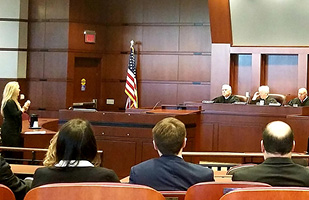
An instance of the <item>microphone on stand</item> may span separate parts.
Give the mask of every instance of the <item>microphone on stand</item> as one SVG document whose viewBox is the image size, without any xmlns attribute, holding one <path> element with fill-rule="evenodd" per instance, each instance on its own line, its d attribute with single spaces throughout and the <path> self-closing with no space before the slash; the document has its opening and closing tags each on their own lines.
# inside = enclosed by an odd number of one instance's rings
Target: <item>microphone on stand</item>
<svg viewBox="0 0 309 200">
<path fill-rule="evenodd" d="M 161 101 L 161 100 L 157 102 L 152 109 L 153 110 L 156 108 Z"/>
</svg>

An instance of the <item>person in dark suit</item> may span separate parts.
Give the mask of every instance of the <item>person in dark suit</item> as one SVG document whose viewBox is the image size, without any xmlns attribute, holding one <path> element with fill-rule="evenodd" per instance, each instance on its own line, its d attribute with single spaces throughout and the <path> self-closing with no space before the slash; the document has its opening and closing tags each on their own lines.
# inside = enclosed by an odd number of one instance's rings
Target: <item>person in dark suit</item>
<svg viewBox="0 0 309 200">
<path fill-rule="evenodd" d="M 89 122 L 81 119 L 72 119 L 63 125 L 57 134 L 53 137 L 44 161 L 45 167 L 37 169 L 34 174 L 34 178 L 32 184 L 32 188 L 37 187 L 41 185 L 53 183 L 90 182 L 119 182 L 118 176 L 116 174 L 113 170 L 101 167 L 94 167 L 100 163 L 98 161 L 96 140 L 94 134 Z"/>
<path fill-rule="evenodd" d="M 261 142 L 261 148 L 264 155 L 265 161 L 258 165 L 251 167 L 247 167 L 236 169 L 233 174 L 232 180 L 237 181 L 248 181 L 261 182 L 269 184 L 273 186 L 300 186 L 309 187 L 309 169 L 303 166 L 294 163 L 291 158 L 291 154 L 295 147 L 294 135 L 292 130 L 289 125 L 281 121 L 275 121 L 268 124 L 263 132 L 263 139 Z"/>
<path fill-rule="evenodd" d="M 288 102 L 288 105 L 293 106 L 309 106 L 309 100 L 307 94 L 307 90 L 304 88 L 300 88 L 298 91 L 298 97 L 293 99 Z"/>
<path fill-rule="evenodd" d="M 260 86 L 258 92 L 255 92 L 254 97 L 253 95 L 251 102 L 249 103 L 253 104 L 264 105 L 269 105 L 270 103 L 275 104 L 280 104 L 276 99 L 269 96 L 269 87 L 267 86 Z"/>
<path fill-rule="evenodd" d="M 240 101 L 238 97 L 233 95 L 232 94 L 232 89 L 230 85 L 226 84 L 225 84 L 223 85 L 222 86 L 222 96 L 217 97 L 212 100 L 215 103 L 233 103 L 238 102 Z"/>
<path fill-rule="evenodd" d="M 157 190 L 161 191 L 165 190 L 169 191 L 176 190 L 186 190 L 191 186 L 199 182 L 214 181 L 213 171 L 211 169 L 198 165 L 186 162 L 182 159 L 182 151 L 186 144 L 186 132 L 185 125 L 177 119 L 170 117 L 171 118 L 166 118 L 158 122 L 152 130 L 153 136 L 153 142 L 154 148 L 158 153 L 160 157 L 148 160 L 132 167 L 130 174 L 129 183 L 138 184 L 149 186 Z"/>
<path fill-rule="evenodd" d="M 11 170 L 11 168 L 10 166 L 1 155 L 0 158 L 0 184 L 1 184 L 5 185 L 11 189 L 15 196 L 16 200 L 22 200 L 30 188 L 26 183 L 25 181 L 20 179 L 16 176 L 14 174 Z"/>
</svg>

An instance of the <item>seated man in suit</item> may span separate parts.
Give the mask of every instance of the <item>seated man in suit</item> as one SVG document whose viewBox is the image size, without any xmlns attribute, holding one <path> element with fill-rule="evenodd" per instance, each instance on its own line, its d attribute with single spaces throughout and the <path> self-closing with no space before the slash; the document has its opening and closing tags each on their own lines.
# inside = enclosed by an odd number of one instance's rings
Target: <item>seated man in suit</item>
<svg viewBox="0 0 309 200">
<path fill-rule="evenodd" d="M 22 200 L 30 188 L 30 186 L 26 184 L 23 180 L 20 179 L 16 176 L 14 174 L 11 170 L 11 168 L 10 166 L 1 155 L 0 157 L 0 184 L 1 184 L 5 185 L 11 189 L 15 196 L 16 200 Z"/>
<path fill-rule="evenodd" d="M 269 105 L 271 103 L 276 104 L 280 104 L 277 100 L 267 95 L 269 95 L 269 87 L 267 86 L 260 86 L 259 88 L 259 92 L 256 92 L 253 97 L 251 101 L 251 104 L 256 104 L 258 103 L 260 105 Z"/>
<path fill-rule="evenodd" d="M 212 100 L 215 103 L 231 103 L 238 102 L 240 101 L 238 97 L 233 95 L 232 94 L 232 89 L 230 85 L 225 84 L 223 85 L 222 86 L 222 96 L 217 97 Z"/>
<path fill-rule="evenodd" d="M 182 151 L 186 144 L 186 132 L 185 125 L 177 119 L 170 117 L 171 118 L 166 118 L 158 122 L 152 130 L 153 136 L 153 142 L 154 148 L 159 154 L 160 158 L 156 158 L 145 161 L 131 168 L 129 183 L 145 185 L 149 186 L 159 191 L 186 190 L 191 186 L 199 182 L 214 181 L 214 175 L 211 169 L 198 165 L 186 162 L 182 159 Z"/>
<path fill-rule="evenodd" d="M 293 99 L 288 102 L 288 105 L 293 106 L 309 106 L 309 102 L 307 94 L 307 90 L 304 88 L 300 88 L 298 91 L 298 97 Z"/>
<path fill-rule="evenodd" d="M 248 167 L 236 169 L 233 175 L 232 180 L 237 181 L 248 181 L 263 182 L 269 184 L 273 186 L 300 186 L 309 187 L 309 169 L 303 166 L 294 163 L 291 158 L 291 154 L 295 147 L 294 135 L 289 125 L 281 121 L 275 121 L 268 124 L 263 132 L 263 139 L 261 142 L 261 148 L 264 156 L 265 161 L 261 164 L 252 167 Z"/>
</svg>

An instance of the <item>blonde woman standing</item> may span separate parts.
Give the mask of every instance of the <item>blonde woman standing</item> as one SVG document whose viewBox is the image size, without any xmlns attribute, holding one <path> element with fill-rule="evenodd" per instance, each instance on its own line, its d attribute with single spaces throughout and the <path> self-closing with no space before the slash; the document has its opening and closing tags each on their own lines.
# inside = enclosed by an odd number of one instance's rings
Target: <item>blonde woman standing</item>
<svg viewBox="0 0 309 200">
<path fill-rule="evenodd" d="M 22 142 L 21 136 L 22 124 L 22 113 L 28 110 L 28 109 L 30 105 L 30 101 L 29 100 L 25 103 L 23 107 L 21 107 L 18 101 L 18 97 L 20 92 L 20 87 L 18 83 L 19 82 L 13 81 L 12 82 L 8 82 L 5 87 L 3 93 L 3 97 L 1 105 L 1 114 L 3 117 L 3 123 L 1 129 L 1 134 L 2 142 L 4 146 L 19 147 L 23 145 Z"/>
</svg>

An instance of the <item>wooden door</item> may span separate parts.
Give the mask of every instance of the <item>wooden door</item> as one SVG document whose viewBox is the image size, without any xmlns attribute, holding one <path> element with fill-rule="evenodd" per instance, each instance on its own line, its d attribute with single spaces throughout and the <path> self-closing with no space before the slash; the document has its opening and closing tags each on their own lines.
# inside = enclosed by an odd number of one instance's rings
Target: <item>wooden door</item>
<svg viewBox="0 0 309 200">
<path fill-rule="evenodd" d="M 76 57 L 75 59 L 74 76 L 74 88 L 73 101 L 74 103 L 83 102 L 91 102 L 95 99 L 99 99 L 100 95 L 100 81 L 99 77 L 100 73 L 100 67 L 101 59 L 99 58 L 90 58 Z"/>
</svg>

